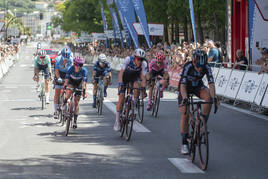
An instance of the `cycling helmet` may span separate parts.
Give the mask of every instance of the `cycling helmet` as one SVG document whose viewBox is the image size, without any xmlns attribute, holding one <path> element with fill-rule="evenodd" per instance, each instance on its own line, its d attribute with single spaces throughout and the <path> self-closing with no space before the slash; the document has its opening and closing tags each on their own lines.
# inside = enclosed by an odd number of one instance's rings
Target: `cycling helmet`
<svg viewBox="0 0 268 179">
<path fill-rule="evenodd" d="M 134 55 L 135 57 L 144 58 L 145 58 L 145 51 L 143 49 L 139 48 L 137 48 L 136 50 L 135 48 Z"/>
<path fill-rule="evenodd" d="M 71 50 L 67 47 L 66 47 L 62 49 L 61 54 L 63 58 L 68 59 L 70 58 L 71 54 Z"/>
<path fill-rule="evenodd" d="M 38 56 L 41 58 L 44 58 L 46 55 L 46 51 L 45 50 L 41 50 L 38 52 Z"/>
<path fill-rule="evenodd" d="M 41 43 L 39 41 L 37 44 L 37 49 L 41 49 Z"/>
<path fill-rule="evenodd" d="M 198 60 L 196 64 L 198 68 L 205 65 L 207 63 L 208 59 L 207 55 L 205 51 L 199 49 L 195 49 L 192 54 L 193 60 Z"/>
<path fill-rule="evenodd" d="M 163 53 L 162 52 L 158 52 L 155 54 L 155 58 L 158 63 L 162 63 L 165 59 L 165 57 Z"/>
<path fill-rule="evenodd" d="M 74 65 L 83 66 L 83 65 L 85 62 L 85 61 L 82 57 L 76 56 L 75 58 L 74 56 L 73 62 L 74 60 Z"/>
<path fill-rule="evenodd" d="M 105 54 L 100 54 L 98 58 L 98 62 L 102 63 L 106 62 L 107 58 Z"/>
</svg>

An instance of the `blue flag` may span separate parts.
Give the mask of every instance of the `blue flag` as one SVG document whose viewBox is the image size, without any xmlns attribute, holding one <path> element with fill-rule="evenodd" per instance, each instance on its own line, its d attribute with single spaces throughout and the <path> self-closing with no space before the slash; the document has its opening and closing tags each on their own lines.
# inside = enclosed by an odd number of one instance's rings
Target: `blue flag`
<svg viewBox="0 0 268 179">
<path fill-rule="evenodd" d="M 148 27 L 146 15 L 144 7 L 142 0 L 132 0 L 134 7 L 140 23 L 141 25 L 142 30 L 144 34 L 148 47 L 151 48 L 151 44 L 149 36 L 149 32 Z"/>
<path fill-rule="evenodd" d="M 117 6 L 118 4 L 118 9 L 120 9 L 123 18 L 125 22 L 131 36 L 134 43 L 135 48 L 138 48 L 139 46 L 138 40 L 138 36 L 132 24 L 135 22 L 136 22 L 135 14 L 133 4 L 130 0 L 118 0 Z"/>
<path fill-rule="evenodd" d="M 127 43 L 130 48 L 131 46 L 131 39 L 129 31 L 126 23 L 122 14 L 119 3 L 117 2 L 120 0 L 115 0 L 115 1 L 117 8 L 121 21 L 123 27 L 125 32 Z"/>
<path fill-rule="evenodd" d="M 107 25 L 106 17 L 104 11 L 103 4 L 100 2 L 99 2 L 101 6 L 101 13 L 104 29 L 104 31 L 107 30 L 108 26 Z M 108 38 L 106 38 L 105 45 L 107 49 L 109 46 L 108 42 Z"/>
<path fill-rule="evenodd" d="M 191 17 L 192 25 L 193 32 L 194 36 L 195 46 L 197 49 L 197 45 L 196 34 L 195 27 L 194 12 L 193 4 L 192 0 L 189 0 L 190 8 Z"/>
<path fill-rule="evenodd" d="M 110 12 L 112 16 L 113 26 L 114 26 L 114 30 L 116 33 L 117 34 L 118 34 L 120 39 L 122 48 L 124 48 L 124 41 L 122 33 L 120 27 L 118 19 L 115 11 L 114 8 L 110 8 Z"/>
</svg>

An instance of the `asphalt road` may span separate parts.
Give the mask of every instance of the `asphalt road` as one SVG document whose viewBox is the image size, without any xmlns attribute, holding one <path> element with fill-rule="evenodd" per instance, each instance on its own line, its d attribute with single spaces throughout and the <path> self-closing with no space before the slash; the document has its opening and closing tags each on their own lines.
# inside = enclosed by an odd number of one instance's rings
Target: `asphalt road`
<svg viewBox="0 0 268 179">
<path fill-rule="evenodd" d="M 80 115 L 78 121 L 78 128 L 72 131 L 68 137 L 63 136 L 64 128 L 53 119 L 53 91 L 50 92 L 51 104 L 47 105 L 45 110 L 41 111 L 41 104 L 35 91 L 35 84 L 32 80 L 33 72 L 33 60 L 32 56 L 36 44 L 30 44 L 22 49 L 18 63 L 11 69 L 6 77 L 0 81 L 0 161 L 0 178 L 109 178 L 165 178 L 186 178 L 191 179 L 195 178 L 228 179 L 233 178 L 250 179 L 254 178 L 263 179 L 268 178 L 268 129 L 268 121 L 221 106 L 217 114 L 211 116 L 208 124 L 210 132 L 209 136 L 210 142 L 210 156 L 208 168 L 205 172 L 199 169 L 199 159 L 193 165 L 188 161 L 187 157 L 180 154 L 180 148 L 181 140 L 179 132 L 180 120 L 175 93 L 165 92 L 161 104 L 158 118 L 153 118 L 149 112 L 145 112 L 145 117 L 143 125 L 135 124 L 133 136 L 129 142 L 119 137 L 119 133 L 113 131 L 115 105 L 117 98 L 117 72 L 114 72 L 113 84 L 108 90 L 108 97 L 105 102 L 102 116 L 98 116 L 96 109 L 92 109 L 92 85 L 88 85 L 89 98 L 81 101 L 80 108 Z M 91 79 L 92 65 L 88 65 L 89 79 Z"/>
</svg>

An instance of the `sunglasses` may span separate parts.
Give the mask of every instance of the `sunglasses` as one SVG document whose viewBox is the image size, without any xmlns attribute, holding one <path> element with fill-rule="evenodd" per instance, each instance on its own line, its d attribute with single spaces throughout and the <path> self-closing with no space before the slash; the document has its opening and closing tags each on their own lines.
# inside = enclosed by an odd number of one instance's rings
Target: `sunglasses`
<svg viewBox="0 0 268 179">
<path fill-rule="evenodd" d="M 79 64 L 75 63 L 74 65 L 78 67 L 83 67 L 83 64 Z"/>
<path fill-rule="evenodd" d="M 135 59 L 139 61 L 143 61 L 144 59 L 143 58 L 135 57 Z"/>
<path fill-rule="evenodd" d="M 44 58 L 46 57 L 44 56 L 38 56 L 43 59 Z"/>
</svg>

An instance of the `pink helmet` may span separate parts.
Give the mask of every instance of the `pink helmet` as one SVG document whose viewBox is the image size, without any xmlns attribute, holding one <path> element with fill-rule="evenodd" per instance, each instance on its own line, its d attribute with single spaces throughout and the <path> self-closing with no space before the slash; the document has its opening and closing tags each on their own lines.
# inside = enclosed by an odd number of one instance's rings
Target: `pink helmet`
<svg viewBox="0 0 268 179">
<path fill-rule="evenodd" d="M 155 54 L 155 58 L 158 63 L 162 63 L 165 59 L 165 57 L 163 53 L 162 52 L 158 52 Z"/>
<path fill-rule="evenodd" d="M 85 61 L 82 57 L 77 56 L 75 57 L 74 57 L 73 61 L 75 66 L 76 65 L 83 66 L 83 65 L 85 62 Z"/>
</svg>

